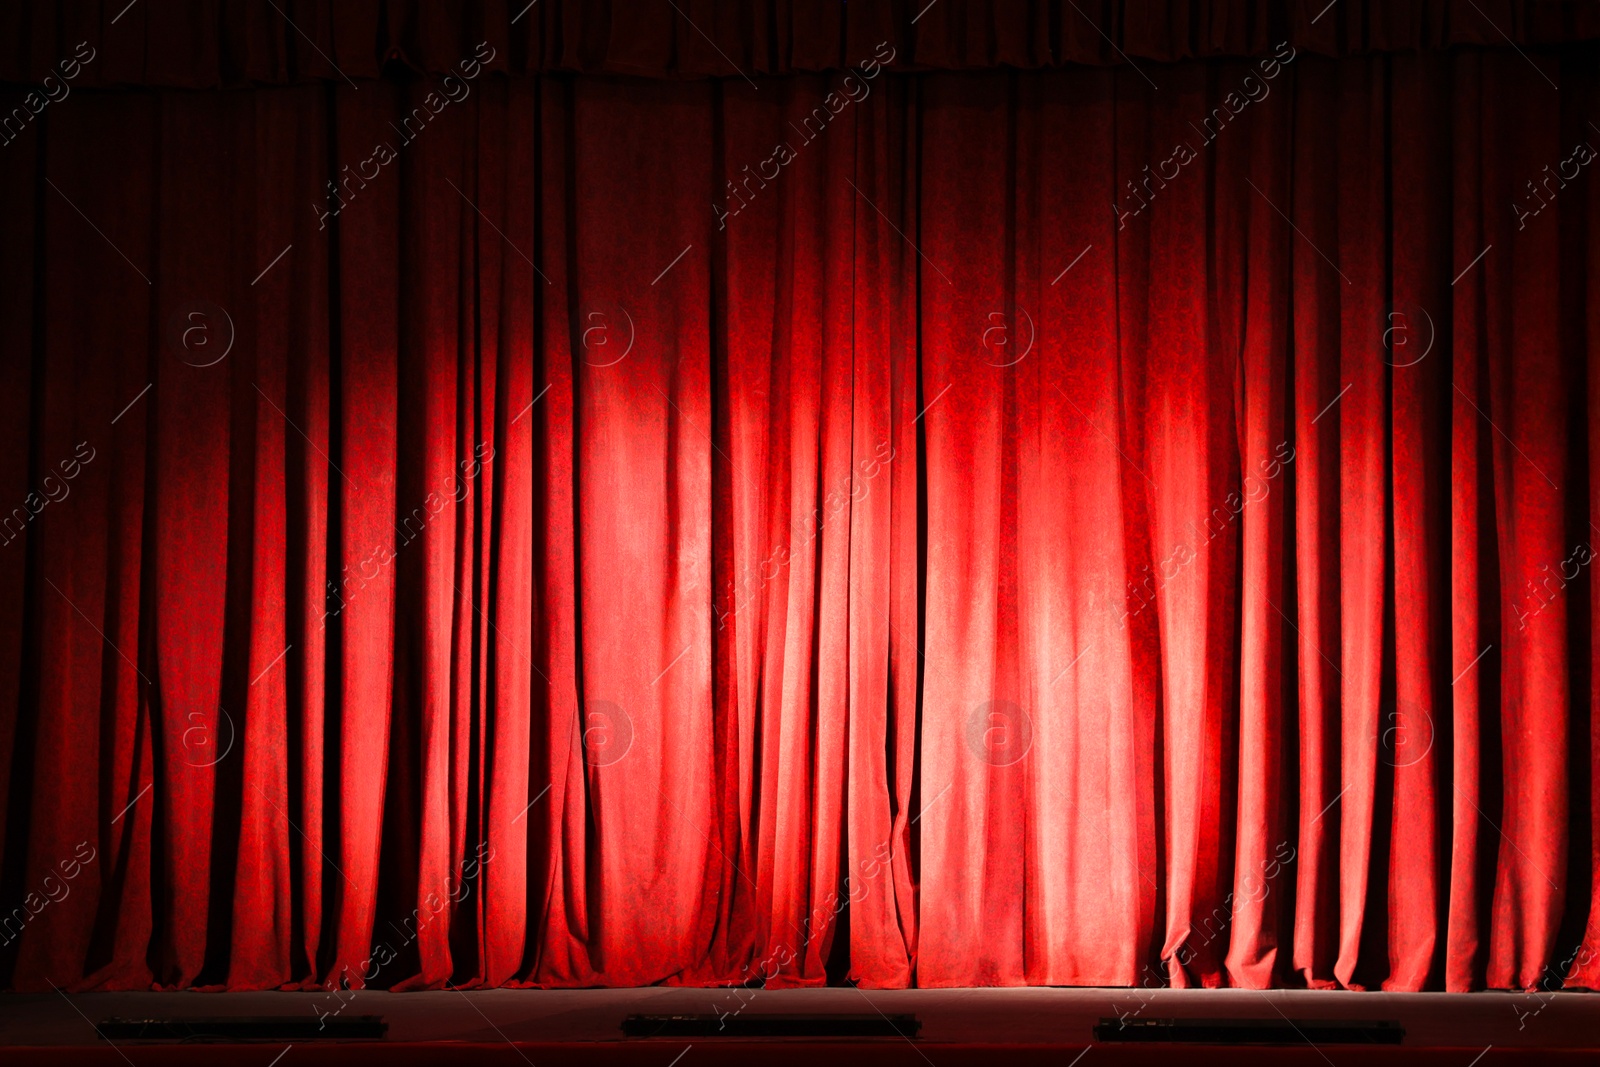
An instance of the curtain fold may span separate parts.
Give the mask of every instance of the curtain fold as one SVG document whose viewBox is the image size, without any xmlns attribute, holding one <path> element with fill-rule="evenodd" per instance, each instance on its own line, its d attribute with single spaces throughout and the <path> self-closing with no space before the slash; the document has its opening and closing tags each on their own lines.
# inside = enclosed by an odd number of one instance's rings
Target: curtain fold
<svg viewBox="0 0 1600 1067">
<path fill-rule="evenodd" d="M 283 86 L 227 94 L 87 93 L 54 105 L 0 153 L 0 347 L 0 969 L 13 989 L 323 988 L 335 1013 L 367 986 L 734 984 L 730 1012 L 764 986 L 1052 985 L 1526 989 L 1600 985 L 1593 597 L 1597 355 L 1593 53 L 1586 48 L 1320 59 L 1286 43 L 1262 59 L 1168 66 L 671 81 L 489 75 Z"/>
</svg>

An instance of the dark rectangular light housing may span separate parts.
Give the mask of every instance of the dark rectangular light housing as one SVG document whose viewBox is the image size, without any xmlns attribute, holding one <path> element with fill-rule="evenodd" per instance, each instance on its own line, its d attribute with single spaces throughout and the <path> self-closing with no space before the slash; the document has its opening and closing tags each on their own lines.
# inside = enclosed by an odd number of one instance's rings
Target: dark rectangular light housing
<svg viewBox="0 0 1600 1067">
<path fill-rule="evenodd" d="M 716 1037 L 909 1038 L 916 1036 L 920 1029 L 920 1022 L 914 1014 L 874 1014 L 751 1014 L 747 1013 L 660 1015 L 631 1014 L 625 1017 L 622 1024 L 623 1035 L 634 1037 L 712 1038 Z"/>
<path fill-rule="evenodd" d="M 96 1028 L 101 1037 L 109 1041 L 141 1040 L 152 1041 L 210 1042 L 354 1039 L 380 1039 L 386 1034 L 387 1026 L 381 1015 L 332 1016 L 323 1018 L 308 1013 L 301 1015 L 167 1017 L 138 1019 L 115 1017 L 101 1021 Z"/>
<path fill-rule="evenodd" d="M 1111 1043 L 1195 1043 L 1238 1045 L 1282 1044 L 1397 1045 L 1402 1044 L 1405 1031 L 1396 1021 L 1306 1019 L 1295 1020 L 1280 1018 L 1233 1018 L 1142 1019 L 1129 1021 L 1103 1017 L 1094 1029 L 1096 1041 Z"/>
</svg>

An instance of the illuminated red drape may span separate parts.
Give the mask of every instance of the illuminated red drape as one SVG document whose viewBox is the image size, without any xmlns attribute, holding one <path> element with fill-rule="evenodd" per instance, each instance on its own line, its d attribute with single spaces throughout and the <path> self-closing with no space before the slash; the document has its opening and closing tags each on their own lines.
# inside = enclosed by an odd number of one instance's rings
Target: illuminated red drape
<svg viewBox="0 0 1600 1067">
<path fill-rule="evenodd" d="M 4 797 L 0 962 L 15 989 L 174 986 L 721 983 L 1291 985 L 1453 989 L 1600 983 L 1591 554 L 1600 459 L 1600 201 L 1593 54 L 1506 51 L 1326 60 L 1283 50 L 1278 60 L 1083 70 L 674 82 L 481 76 L 441 81 L 72 95 L 0 150 L 0 523 L 0 796 Z"/>
</svg>

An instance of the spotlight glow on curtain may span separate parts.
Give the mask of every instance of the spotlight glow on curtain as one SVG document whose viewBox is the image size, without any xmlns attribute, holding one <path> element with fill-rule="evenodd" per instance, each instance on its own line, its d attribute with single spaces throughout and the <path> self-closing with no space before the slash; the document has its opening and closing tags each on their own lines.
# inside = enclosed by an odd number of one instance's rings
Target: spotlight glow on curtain
<svg viewBox="0 0 1600 1067">
<path fill-rule="evenodd" d="M 1592 62 L 1500 51 L 1323 60 L 1285 48 L 1262 60 L 1019 73 L 818 75 L 697 82 L 487 75 L 198 93 L 76 93 L 0 152 L 0 694 L 0 966 L 15 988 L 535 985 L 860 981 L 865 987 L 1038 984 L 1473 988 L 1600 983 L 1591 561 L 1600 452 L 1600 186 L 1590 174 L 1600 112 Z"/>
</svg>

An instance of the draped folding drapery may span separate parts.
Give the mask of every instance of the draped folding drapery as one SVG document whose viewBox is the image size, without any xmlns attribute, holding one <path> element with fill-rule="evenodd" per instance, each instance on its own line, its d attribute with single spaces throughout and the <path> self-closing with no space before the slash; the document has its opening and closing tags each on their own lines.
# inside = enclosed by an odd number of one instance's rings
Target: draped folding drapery
<svg viewBox="0 0 1600 1067">
<path fill-rule="evenodd" d="M 501 75 L 473 68 L 474 39 L 451 77 L 194 92 L 75 92 L 0 149 L 0 642 L 0 963 L 14 988 L 712 984 L 1372 986 L 1452 989 L 1600 984 L 1592 553 L 1600 394 L 1600 188 L 1590 176 L 1600 105 L 1587 48 L 1318 59 L 1287 45 L 1258 59 L 1094 69 L 901 76 L 855 57 L 854 72 L 692 82 Z"/>
</svg>

